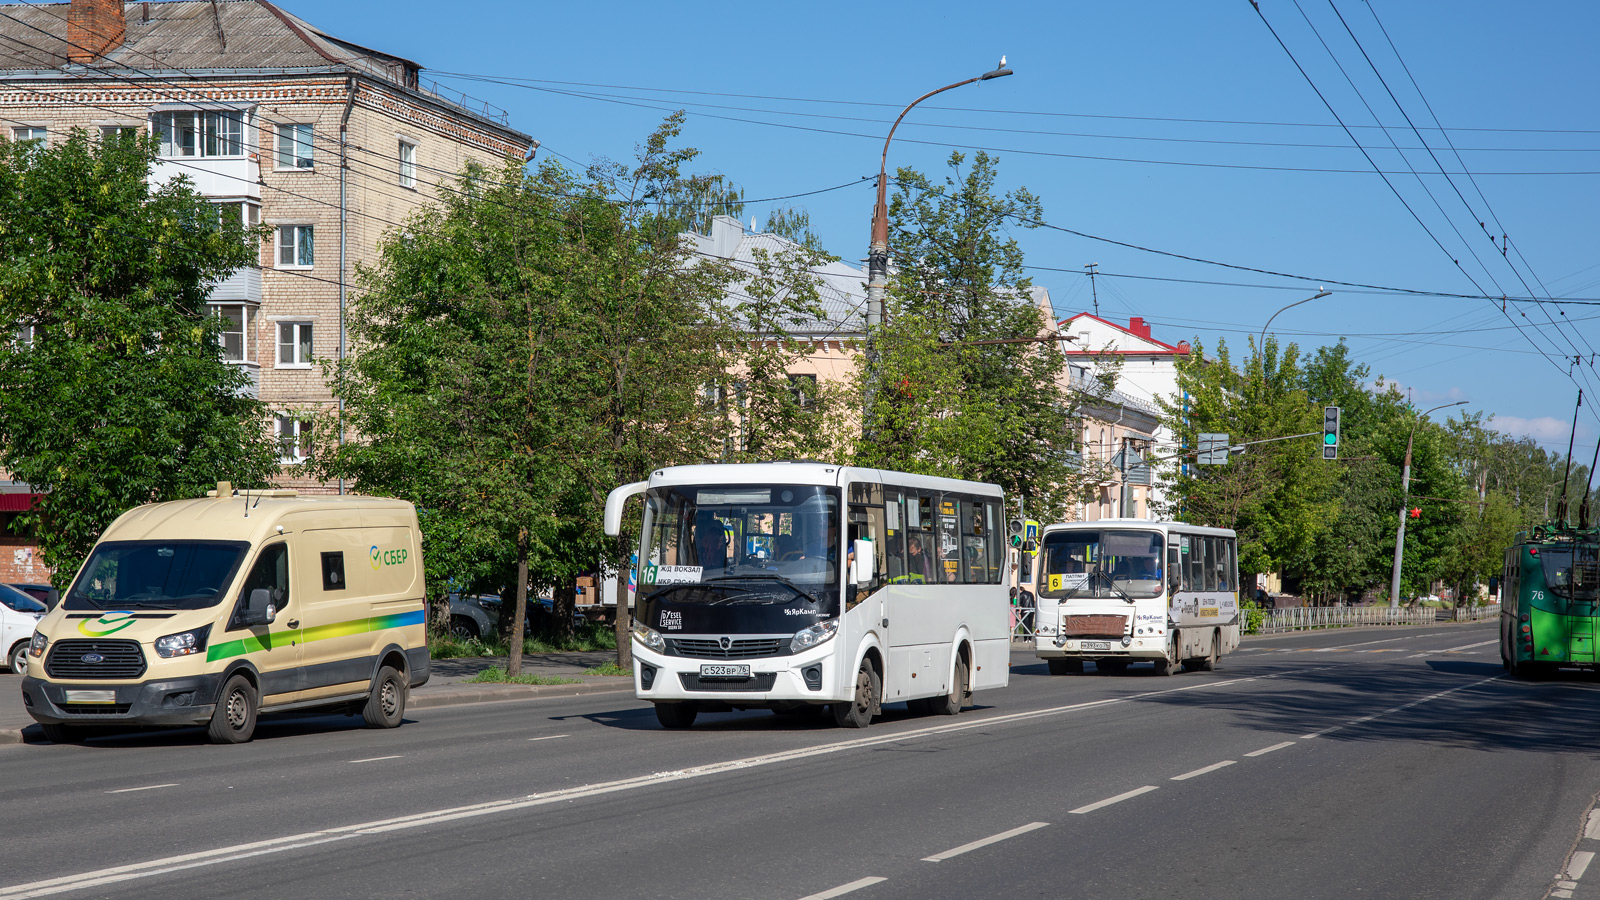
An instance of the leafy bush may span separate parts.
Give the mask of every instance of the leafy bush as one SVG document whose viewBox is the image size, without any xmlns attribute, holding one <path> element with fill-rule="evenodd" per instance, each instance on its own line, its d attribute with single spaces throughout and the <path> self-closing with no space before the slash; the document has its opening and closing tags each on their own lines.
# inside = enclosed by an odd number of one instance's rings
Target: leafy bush
<svg viewBox="0 0 1600 900">
<path fill-rule="evenodd" d="M 1243 599 L 1240 606 L 1243 617 L 1243 631 L 1247 634 L 1257 634 L 1265 619 L 1267 612 L 1253 600 Z"/>
</svg>

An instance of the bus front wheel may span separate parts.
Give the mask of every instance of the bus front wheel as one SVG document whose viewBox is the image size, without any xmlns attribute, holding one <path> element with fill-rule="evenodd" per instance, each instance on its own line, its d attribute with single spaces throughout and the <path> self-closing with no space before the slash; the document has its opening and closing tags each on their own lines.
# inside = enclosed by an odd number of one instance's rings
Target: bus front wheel
<svg viewBox="0 0 1600 900">
<path fill-rule="evenodd" d="M 1046 660 L 1049 674 L 1053 676 L 1075 674 L 1083 674 L 1083 659 L 1073 658 L 1051 658 Z"/>
<path fill-rule="evenodd" d="M 692 726 L 697 716 L 698 708 L 693 702 L 659 702 L 654 704 L 658 722 L 666 729 L 686 729 Z"/>
<path fill-rule="evenodd" d="M 879 679 L 875 669 L 869 660 L 863 659 L 858 672 L 853 700 L 844 702 L 837 702 L 830 704 L 831 711 L 835 724 L 840 727 L 866 728 L 870 723 L 879 688 Z"/>
</svg>

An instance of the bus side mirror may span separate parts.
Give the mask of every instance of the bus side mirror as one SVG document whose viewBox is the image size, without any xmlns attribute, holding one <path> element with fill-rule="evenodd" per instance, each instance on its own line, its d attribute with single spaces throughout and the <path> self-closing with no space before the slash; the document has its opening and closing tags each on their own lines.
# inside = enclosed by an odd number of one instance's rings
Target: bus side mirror
<svg viewBox="0 0 1600 900">
<path fill-rule="evenodd" d="M 856 540 L 853 545 L 854 559 L 850 575 L 851 582 L 858 584 L 866 584 L 871 582 L 875 571 L 874 542 L 867 540 Z"/>
<path fill-rule="evenodd" d="M 1169 576 L 1168 583 L 1168 590 L 1169 594 L 1174 595 L 1181 589 L 1181 576 L 1175 572 Z"/>
<path fill-rule="evenodd" d="M 242 623 L 247 627 L 267 624 L 271 624 L 275 618 L 275 610 L 271 603 L 271 595 L 269 590 L 265 588 L 258 588 L 250 592 L 242 617 Z"/>
</svg>

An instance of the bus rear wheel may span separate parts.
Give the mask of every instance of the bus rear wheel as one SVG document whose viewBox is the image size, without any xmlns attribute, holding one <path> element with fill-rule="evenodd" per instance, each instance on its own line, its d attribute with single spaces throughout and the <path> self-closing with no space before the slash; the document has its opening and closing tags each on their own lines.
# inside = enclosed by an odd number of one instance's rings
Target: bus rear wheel
<svg viewBox="0 0 1600 900">
<path fill-rule="evenodd" d="M 1220 638 L 1217 632 L 1214 632 L 1209 653 L 1205 656 L 1185 660 L 1185 668 L 1190 671 L 1214 671 L 1220 654 Z"/>
<path fill-rule="evenodd" d="M 930 712 L 941 715 L 953 716 L 958 714 L 971 697 L 968 663 L 964 659 L 958 658 L 955 663 L 953 683 L 948 694 L 942 698 L 929 698 Z"/>
<path fill-rule="evenodd" d="M 693 702 L 658 702 L 654 704 L 656 717 L 663 727 L 669 729 L 686 729 L 692 726 L 697 716 L 698 708 Z"/>
<path fill-rule="evenodd" d="M 1083 674 L 1083 659 L 1071 658 L 1051 658 L 1046 660 L 1049 673 L 1054 676 L 1074 674 Z"/>
</svg>

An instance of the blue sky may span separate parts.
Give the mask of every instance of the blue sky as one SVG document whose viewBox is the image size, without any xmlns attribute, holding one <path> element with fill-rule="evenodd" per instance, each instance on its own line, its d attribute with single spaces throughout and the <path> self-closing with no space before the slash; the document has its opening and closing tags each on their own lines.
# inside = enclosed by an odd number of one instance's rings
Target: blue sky
<svg viewBox="0 0 1600 900">
<path fill-rule="evenodd" d="M 1563 447 L 1577 386 L 1595 387 L 1580 424 L 1580 438 L 1600 435 L 1600 371 L 1589 367 L 1600 341 L 1600 306 L 1509 306 L 1519 330 L 1481 293 L 1567 297 L 1600 298 L 1600 203 L 1600 110 L 1591 42 L 1600 29 L 1600 4 L 1577 2 L 1538 3 L 1261 0 L 1262 12 L 1336 112 L 1354 131 L 1422 225 L 1357 150 L 1247 0 L 1219 3 L 603 4 L 281 1 L 283 6 L 342 38 L 416 59 L 443 83 L 502 107 L 549 151 L 584 163 L 596 155 L 624 159 L 670 108 L 690 111 L 685 141 L 703 151 L 700 169 L 724 173 L 755 199 L 813 191 L 874 174 L 883 134 L 900 107 L 929 89 L 986 71 L 1005 53 L 1017 75 L 945 93 L 911 114 L 890 151 L 890 165 L 941 171 L 952 145 L 998 150 L 1004 186 L 1024 185 L 1041 197 L 1051 224 L 1172 253 L 1321 279 L 1473 295 L 1475 299 L 1370 294 L 1332 285 L 1335 294 L 1283 313 L 1273 325 L 1280 337 L 1312 347 L 1348 334 L 1356 356 L 1413 391 L 1419 407 L 1465 398 L 1503 427 Z M 1015 232 L 1063 316 L 1092 306 L 1083 264 L 1099 263 L 1100 310 L 1109 319 L 1143 315 L 1163 339 L 1227 340 L 1237 351 L 1277 308 L 1316 292 L 1309 282 L 1177 260 L 1043 228 Z M 799 199 L 826 247 L 849 260 L 865 256 L 872 202 L 869 182 Z M 1447 170 L 1474 174 L 1444 179 L 1336 15 L 1337 10 Z M 1484 231 L 1511 234 L 1506 260 Z M 1272 288 L 1159 281 L 1151 278 L 1248 283 Z M 1435 114 L 1461 158 L 1432 127 Z M 746 210 L 764 221 L 770 202 Z M 1585 357 L 1569 379 L 1571 356 Z"/>
</svg>

